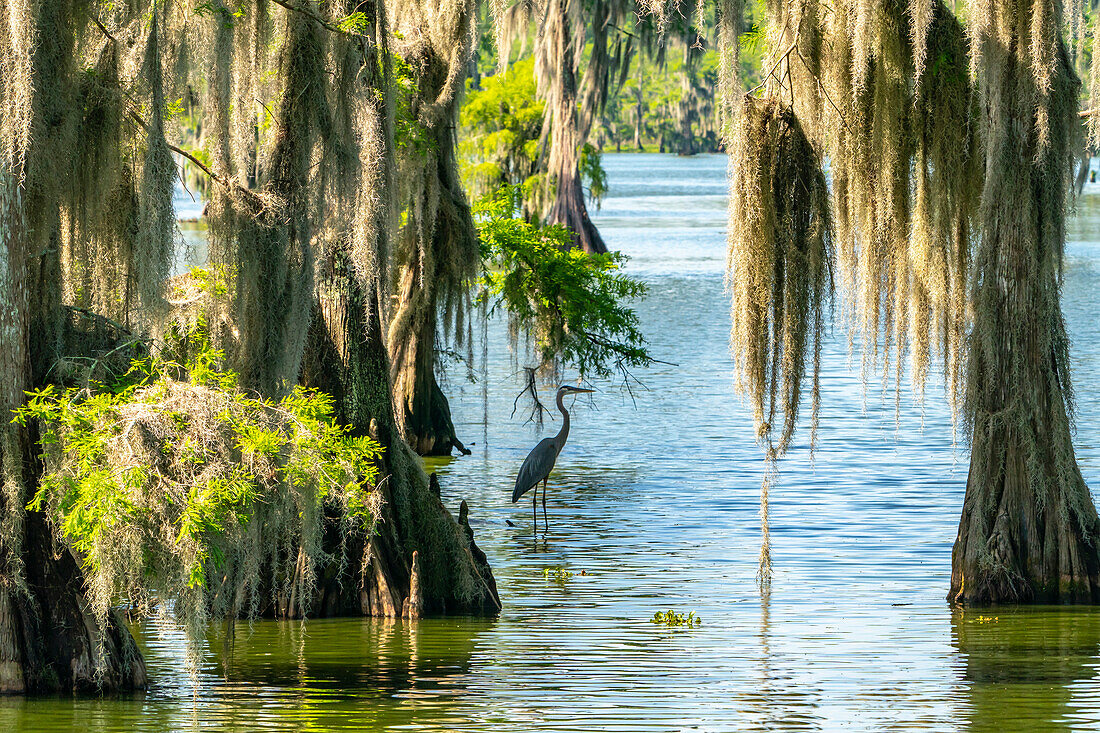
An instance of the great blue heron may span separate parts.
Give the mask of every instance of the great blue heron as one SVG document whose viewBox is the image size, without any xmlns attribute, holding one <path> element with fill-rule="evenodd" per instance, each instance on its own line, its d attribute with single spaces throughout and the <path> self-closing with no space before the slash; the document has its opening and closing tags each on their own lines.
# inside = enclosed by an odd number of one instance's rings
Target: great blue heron
<svg viewBox="0 0 1100 733">
<path fill-rule="evenodd" d="M 542 503 L 544 511 L 544 521 L 548 529 L 546 506 L 546 485 L 547 479 L 555 464 L 556 460 L 567 440 L 570 426 L 570 415 L 563 403 L 563 399 L 567 394 L 590 393 L 594 390 L 564 385 L 557 390 L 556 404 L 563 417 L 562 427 L 556 436 L 546 438 L 539 442 L 526 458 L 519 471 L 511 501 L 516 504 L 522 495 L 534 488 L 533 503 L 533 517 L 537 528 L 537 485 L 542 481 L 543 487 Z"/>
</svg>

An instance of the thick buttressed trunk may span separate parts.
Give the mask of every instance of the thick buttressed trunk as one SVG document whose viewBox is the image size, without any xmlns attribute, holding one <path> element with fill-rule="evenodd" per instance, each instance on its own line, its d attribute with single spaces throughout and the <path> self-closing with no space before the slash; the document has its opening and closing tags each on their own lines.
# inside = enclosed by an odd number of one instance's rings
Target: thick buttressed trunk
<svg viewBox="0 0 1100 733">
<path fill-rule="evenodd" d="M 22 540 L 23 588 L 14 588 L 6 582 L 0 588 L 0 694 L 114 691 L 140 689 L 146 686 L 146 670 L 140 651 L 120 615 L 114 614 L 107 629 L 102 631 L 84 600 L 84 577 L 71 554 L 66 550 L 57 548 L 43 514 L 27 513 Z M 38 460 L 27 456 L 28 463 L 38 464 Z M 12 457 L 3 454 L 0 463 Z"/>
<path fill-rule="evenodd" d="M 970 338 L 966 414 L 972 426 L 971 462 L 958 536 L 953 550 L 950 601 L 981 604 L 1027 602 L 1100 603 L 1100 520 L 1073 455 L 1067 339 L 1060 304 L 1066 190 L 1069 184 L 1078 86 L 1060 41 L 1056 73 L 1045 95 L 1035 82 L 1026 61 L 1028 30 L 1017 30 L 1017 45 L 1005 49 L 987 38 L 988 63 L 1000 66 L 984 80 L 987 175 L 982 207 L 982 239 L 975 264 L 974 325 Z"/>
<path fill-rule="evenodd" d="M 1070 475 L 1054 475 L 1063 459 L 1050 454 L 1068 450 L 1073 457 L 1068 428 L 1037 416 L 1035 422 L 1022 429 L 990 419 L 980 429 L 986 434 L 974 437 L 986 448 L 981 456 L 973 454 L 958 536 L 953 550 L 950 601 L 971 604 L 1035 602 L 1042 603 L 1100 603 L 1100 564 L 1095 543 L 1100 534 L 1100 525 L 1087 487 L 1075 465 Z M 1029 453 L 1040 451 L 1041 465 L 1029 467 Z M 1038 436 L 1051 436 L 1049 445 L 1027 445 Z M 1035 487 L 1033 470 L 1041 473 L 1042 488 Z M 1060 507 L 1077 507 L 1064 517 Z"/>
<path fill-rule="evenodd" d="M 411 259 L 402 268 L 396 285 L 398 306 L 391 322 L 388 343 L 391 362 L 395 417 L 403 439 L 421 456 L 446 456 L 456 449 L 464 455 L 471 453 L 457 437 L 448 402 L 436 379 L 436 343 L 441 304 L 449 299 L 456 300 L 454 292 L 445 292 L 450 287 L 465 287 L 465 283 L 450 286 L 444 281 L 456 278 L 459 269 L 472 275 L 474 267 L 470 262 L 477 258 L 472 216 L 454 170 L 453 133 L 449 127 L 436 130 L 437 170 L 434 174 L 438 200 L 433 208 L 427 201 L 419 205 L 437 212 L 432 226 L 417 227 L 428 241 L 425 246 L 406 245 L 406 256 Z M 466 306 L 462 303 L 451 303 L 451 308 L 460 309 Z M 422 191 L 417 196 L 431 196 L 430 191 Z"/>
<path fill-rule="evenodd" d="M 72 554 L 57 542 L 44 514 L 23 509 L 33 495 L 43 467 L 33 431 L 16 425 L 0 426 L 0 483 L 4 483 L 0 504 L 3 528 L 0 555 L 0 694 L 117 691 L 143 688 L 147 682 L 144 659 L 120 614 L 114 612 L 106 629 L 101 629 L 85 600 L 85 578 Z M 69 323 L 59 323 L 55 329 L 61 333 L 61 353 L 99 364 L 110 361 L 114 354 L 130 354 L 121 339 Z M 13 368 L 27 353 L 26 346 L 41 341 L 24 338 L 13 339 L 0 357 L 4 396 L 0 403 L 0 411 L 9 414 L 20 385 L 46 383 L 45 369 L 32 368 L 21 375 Z M 19 298 L 14 277 L 9 283 L 0 282 L 0 312 L 13 313 L 6 307 Z M 28 362 L 46 364 L 45 354 Z M 12 333 L 0 323 L 1 333 Z M 56 367 L 56 356 L 48 360 Z M 61 370 L 53 368 L 55 378 Z"/>
<path fill-rule="evenodd" d="M 393 354 L 395 409 L 400 411 L 400 425 L 404 439 L 415 452 L 423 456 L 446 456 L 454 449 L 464 454 L 470 453 L 458 438 L 452 420 L 448 402 L 437 382 L 435 374 L 435 314 L 430 314 L 416 331 L 407 335 L 406 340 Z M 403 304 L 417 299 L 416 291 L 423 287 L 414 267 L 405 271 L 399 284 L 399 298 Z"/>
<path fill-rule="evenodd" d="M 548 224 L 561 224 L 574 233 L 574 246 L 595 254 L 607 253 L 608 249 L 589 217 L 578 163 L 581 148 L 587 140 L 594 118 L 606 99 L 610 61 L 607 50 L 607 25 L 610 9 L 606 3 L 598 3 L 592 23 L 593 35 L 592 50 L 585 76 L 583 90 L 579 89 L 576 71 L 578 43 L 575 34 L 584 34 L 584 27 L 577 0 L 550 0 L 547 5 L 545 20 L 538 44 L 536 67 L 540 90 L 547 102 L 543 134 L 549 136 L 547 154 L 549 179 L 554 188 L 554 199 L 546 218 Z"/>
<path fill-rule="evenodd" d="M 609 251 L 597 229 L 589 217 L 585 202 L 581 177 L 577 166 L 574 162 L 571 169 L 566 168 L 558 173 L 556 196 L 547 219 L 548 224 L 562 224 L 574 233 L 574 247 L 578 247 L 591 254 L 601 254 Z"/>
<path fill-rule="evenodd" d="M 61 218 L 55 191 L 60 183 L 50 166 L 65 158 L 67 134 L 74 122 L 64 95 L 74 42 L 71 20 L 75 10 L 66 2 L 7 7 L 0 22 L 0 49 L 8 78 L 0 86 L 0 454 L 0 694 L 131 689 L 145 686 L 144 662 L 129 631 L 117 616 L 107 628 L 101 630 L 86 605 L 83 575 L 69 551 L 56 546 L 44 515 L 26 510 L 41 471 L 32 431 L 11 423 L 11 411 L 24 403 L 24 390 L 43 385 L 56 361 L 66 314 L 61 304 L 60 240 Z M 20 108 L 19 95 L 29 96 L 28 106 Z M 25 113 L 26 127 L 18 120 Z"/>
<path fill-rule="evenodd" d="M 437 480 L 426 475 L 418 458 L 402 439 L 393 416 L 386 348 L 379 316 L 379 299 L 376 293 L 367 294 L 352 277 L 326 277 L 327 285 L 316 305 L 302 372 L 302 383 L 328 392 L 336 398 L 339 420 L 361 434 L 368 434 L 385 447 L 380 486 L 385 503 L 380 521 L 365 547 L 349 549 L 349 558 L 358 558 L 343 574 L 333 567 L 322 572 L 311 615 L 365 615 L 389 617 L 416 615 L 461 614 L 493 615 L 501 609 L 495 581 L 484 555 L 474 542 L 466 516 L 459 524 L 442 504 Z M 282 615 L 299 615 L 303 609 L 286 609 Z"/>
<path fill-rule="evenodd" d="M 54 289 L 48 282 L 39 281 L 26 265 L 26 229 L 20 203 L 13 196 L 14 188 L 0 192 L 0 331 L 4 345 L 0 352 L 0 423 L 0 595 L 0 694 L 113 691 L 145 687 L 146 677 L 143 659 L 128 629 L 116 613 L 106 630 L 101 630 L 85 601 L 84 577 L 69 550 L 58 546 L 43 514 L 26 510 L 42 468 L 32 431 L 10 423 L 11 410 L 22 404 L 24 387 L 44 383 L 54 349 L 45 349 L 45 333 L 62 331 L 60 307 L 56 309 L 58 320 L 47 327 L 41 312 L 32 317 L 30 304 L 44 302 L 30 296 Z M 12 181 L 3 173 L 0 169 L 0 186 Z M 39 331 L 32 340 L 30 326 L 35 325 Z"/>
<path fill-rule="evenodd" d="M 680 127 L 679 134 L 676 146 L 676 153 L 681 156 L 693 156 L 697 153 L 692 126 L 692 122 L 690 114 L 681 111 L 679 118 Z"/>
<path fill-rule="evenodd" d="M 457 437 L 447 400 L 436 379 L 436 339 L 452 323 L 460 341 L 464 312 L 469 306 L 468 287 L 481 263 L 472 214 L 459 176 L 455 131 L 460 94 L 470 68 L 472 27 L 478 13 L 476 3 L 465 0 L 449 0 L 446 14 L 414 0 L 396 4 L 394 26 L 408 41 L 400 51 L 418 83 L 410 110 L 429 142 L 425 151 L 414 152 L 400 161 L 402 197 L 408 215 L 397 250 L 396 305 L 389 317 L 387 341 L 391 363 L 395 418 L 405 440 L 419 455 L 450 455 L 453 448 L 464 454 L 470 453 Z"/>
</svg>

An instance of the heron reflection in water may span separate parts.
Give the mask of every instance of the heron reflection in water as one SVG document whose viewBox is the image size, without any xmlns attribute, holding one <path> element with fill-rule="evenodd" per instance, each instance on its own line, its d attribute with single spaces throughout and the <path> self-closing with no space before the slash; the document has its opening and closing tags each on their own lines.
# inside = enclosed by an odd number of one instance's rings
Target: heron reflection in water
<svg viewBox="0 0 1100 733">
<path fill-rule="evenodd" d="M 568 437 L 570 426 L 570 414 L 563 404 L 563 399 L 567 394 L 590 393 L 594 390 L 564 385 L 557 390 L 556 404 L 563 417 L 563 424 L 557 435 L 543 439 L 527 456 L 520 469 L 512 496 L 512 502 L 516 503 L 524 494 L 534 488 L 533 501 L 533 524 L 537 528 L 537 485 L 541 482 L 543 486 L 542 503 L 544 514 L 544 525 L 548 530 L 548 523 L 546 507 L 546 487 L 547 479 Z"/>
</svg>

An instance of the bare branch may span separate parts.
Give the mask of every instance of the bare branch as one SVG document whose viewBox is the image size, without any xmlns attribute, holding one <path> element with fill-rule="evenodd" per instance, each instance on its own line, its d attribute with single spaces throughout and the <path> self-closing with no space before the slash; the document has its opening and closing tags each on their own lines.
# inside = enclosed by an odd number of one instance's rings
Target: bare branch
<svg viewBox="0 0 1100 733">
<path fill-rule="evenodd" d="M 195 156 L 179 147 L 166 142 L 168 148 L 184 157 L 201 170 L 214 181 L 231 191 L 239 188 L 211 170 Z M 147 122 L 134 111 L 130 110 L 130 116 L 147 134 L 151 134 L 151 129 Z"/>
</svg>

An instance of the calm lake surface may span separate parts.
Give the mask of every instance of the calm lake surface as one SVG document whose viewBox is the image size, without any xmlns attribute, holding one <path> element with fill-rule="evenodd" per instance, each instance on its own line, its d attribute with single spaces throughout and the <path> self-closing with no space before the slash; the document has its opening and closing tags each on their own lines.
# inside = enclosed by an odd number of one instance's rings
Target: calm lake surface
<svg viewBox="0 0 1100 733">
<path fill-rule="evenodd" d="M 601 392 L 576 402 L 570 439 L 549 486 L 550 532 L 532 536 L 530 504 L 509 502 L 515 471 L 541 435 L 512 408 L 519 388 L 503 322 L 489 328 L 487 379 L 472 384 L 455 364 L 445 386 L 460 435 L 474 455 L 430 463 L 440 473 L 445 503 L 454 511 L 467 499 L 477 540 L 492 561 L 505 608 L 498 620 L 425 620 L 413 625 L 361 619 L 257 624 L 239 631 L 231 654 L 214 634 L 196 688 L 184 669 L 182 635 L 168 623 L 150 621 L 134 630 L 147 656 L 152 685 L 146 693 L 116 699 L 0 699 L 0 729 L 106 731 L 221 730 L 636 731 L 846 730 L 1095 730 L 1100 728 L 1100 609 L 1056 608 L 954 612 L 944 600 L 967 467 L 966 449 L 956 450 L 940 385 L 930 385 L 923 410 L 903 394 L 900 422 L 895 423 L 893 394 L 864 389 L 842 328 L 834 331 L 825 358 L 819 444 L 812 464 L 804 431 L 784 462 L 770 501 L 774 583 L 765 601 L 755 583 L 760 539 L 758 504 L 763 465 L 749 410 L 735 394 L 727 345 L 728 302 L 724 293 L 725 159 L 719 156 L 608 155 L 610 194 L 594 217 L 609 245 L 631 255 L 630 270 L 649 284 L 649 297 L 635 305 L 655 357 L 674 363 L 638 372 L 633 399 L 612 382 L 596 385 Z M 1070 227 L 1064 297 L 1079 405 L 1078 457 L 1089 485 L 1100 486 L 1100 197 L 1086 197 Z M 699 613 L 704 623 L 696 629 L 668 629 L 649 622 L 655 611 L 671 608 Z M 547 579 L 543 571 L 559 567 L 577 574 L 568 580 Z"/>
</svg>

